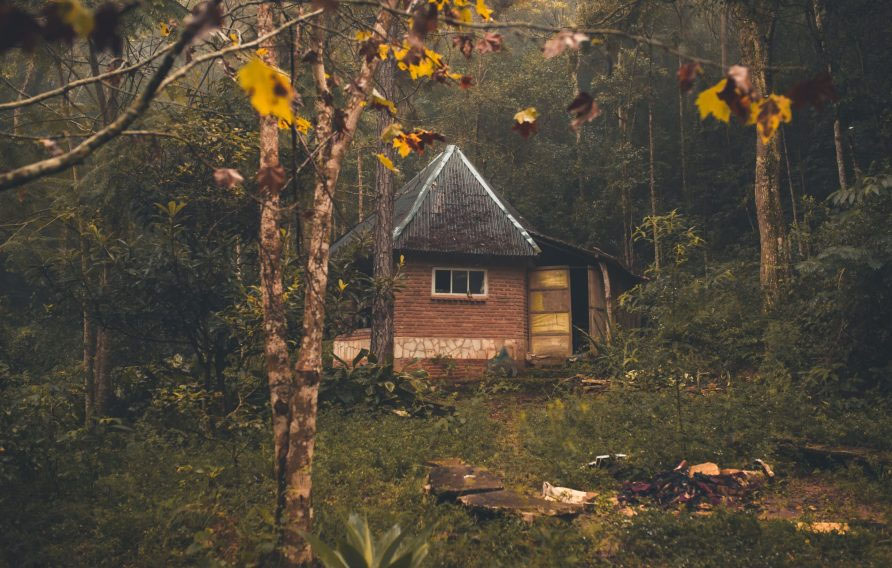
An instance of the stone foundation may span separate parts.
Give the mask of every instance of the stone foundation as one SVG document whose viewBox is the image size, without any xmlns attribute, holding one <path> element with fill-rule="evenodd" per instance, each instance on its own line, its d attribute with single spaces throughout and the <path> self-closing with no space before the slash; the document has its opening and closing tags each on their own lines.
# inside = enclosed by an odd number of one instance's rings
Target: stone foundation
<svg viewBox="0 0 892 568">
<path fill-rule="evenodd" d="M 510 356 L 517 361 L 518 355 L 525 351 L 517 339 L 507 338 L 422 337 L 407 337 L 395 336 L 394 341 L 394 351 L 395 367 L 400 370 L 425 369 L 433 378 L 453 378 L 458 379 L 479 377 L 485 373 L 488 361 L 504 347 Z M 338 336 L 333 342 L 333 351 L 336 356 L 348 363 L 363 349 L 368 349 L 370 345 L 370 330 L 362 329 L 349 334 Z"/>
</svg>

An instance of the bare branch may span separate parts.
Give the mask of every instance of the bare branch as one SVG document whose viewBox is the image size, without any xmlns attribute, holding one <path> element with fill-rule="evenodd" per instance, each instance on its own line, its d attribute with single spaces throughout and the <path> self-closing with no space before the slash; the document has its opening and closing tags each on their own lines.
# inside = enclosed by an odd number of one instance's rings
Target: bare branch
<svg viewBox="0 0 892 568">
<path fill-rule="evenodd" d="M 209 60 L 219 58 L 229 53 L 251 48 L 296 24 L 321 14 L 323 10 L 319 9 L 289 21 L 267 34 L 247 43 L 230 47 L 198 57 L 191 62 L 170 73 L 176 59 L 200 31 L 197 25 L 188 26 L 177 41 L 166 54 L 159 67 L 140 96 L 123 113 L 107 126 L 85 140 L 68 152 L 56 157 L 37 162 L 0 174 L 0 191 L 11 189 L 44 176 L 60 172 L 82 161 L 96 150 L 117 136 L 145 112 L 157 93 L 184 75 L 197 64 Z M 213 0 L 213 4 L 217 5 L 222 0 Z"/>
</svg>

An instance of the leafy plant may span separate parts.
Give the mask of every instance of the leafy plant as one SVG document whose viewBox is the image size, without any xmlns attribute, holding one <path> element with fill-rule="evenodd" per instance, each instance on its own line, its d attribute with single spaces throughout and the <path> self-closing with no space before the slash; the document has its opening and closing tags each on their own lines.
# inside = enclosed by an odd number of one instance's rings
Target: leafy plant
<svg viewBox="0 0 892 568">
<path fill-rule="evenodd" d="M 429 553 L 429 545 L 423 537 L 405 541 L 406 535 L 397 524 L 376 540 L 372 535 L 366 519 L 356 514 L 351 514 L 346 525 L 346 538 L 338 543 L 335 549 L 329 546 L 316 536 L 306 533 L 302 534 L 312 546 L 314 553 L 326 568 L 418 568 Z"/>
<path fill-rule="evenodd" d="M 444 413 L 445 409 L 443 405 L 425 398 L 424 394 L 434 390 L 428 381 L 424 372 L 420 371 L 414 373 L 396 372 L 392 364 L 379 364 L 376 357 L 366 349 L 361 349 L 349 365 L 343 360 L 333 355 L 339 365 L 333 367 L 326 376 L 320 388 L 320 401 L 329 404 L 337 404 L 347 408 L 360 405 L 392 411 L 397 414 L 416 416 Z"/>
</svg>

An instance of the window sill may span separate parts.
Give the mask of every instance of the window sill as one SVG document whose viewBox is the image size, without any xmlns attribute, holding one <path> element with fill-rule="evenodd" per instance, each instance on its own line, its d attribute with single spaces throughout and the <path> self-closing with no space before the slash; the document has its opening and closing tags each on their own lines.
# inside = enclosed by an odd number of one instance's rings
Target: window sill
<svg viewBox="0 0 892 568">
<path fill-rule="evenodd" d="M 431 296 L 432 301 L 453 302 L 484 303 L 488 300 L 488 295 L 484 294 L 478 295 L 473 295 L 469 296 L 464 294 L 436 294 L 436 293 Z"/>
</svg>

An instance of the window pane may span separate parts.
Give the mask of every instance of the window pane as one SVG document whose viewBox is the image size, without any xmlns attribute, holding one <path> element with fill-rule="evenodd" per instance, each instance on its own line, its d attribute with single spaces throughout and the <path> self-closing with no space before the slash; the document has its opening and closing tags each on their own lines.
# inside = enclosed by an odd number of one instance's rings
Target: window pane
<svg viewBox="0 0 892 568">
<path fill-rule="evenodd" d="M 484 287 L 484 271 L 470 271 L 470 277 L 469 286 L 471 294 L 482 294 L 485 292 Z"/>
<path fill-rule="evenodd" d="M 466 294 L 468 290 L 468 272 L 466 271 L 452 270 L 452 293 L 459 293 Z"/>
<path fill-rule="evenodd" d="M 450 270 L 435 270 L 435 293 L 450 293 Z"/>
</svg>

